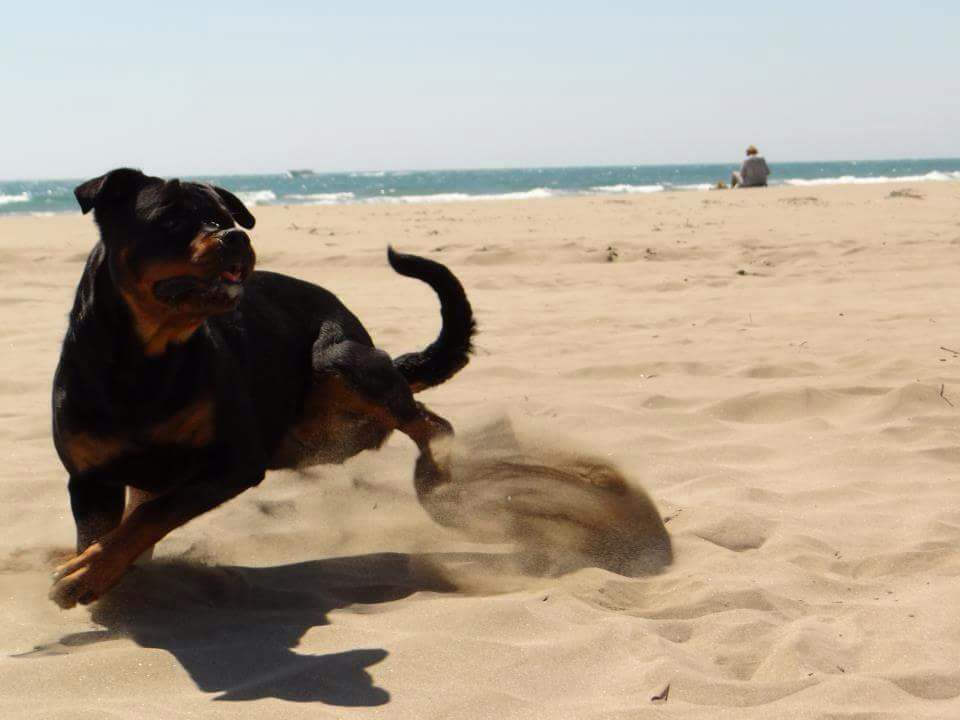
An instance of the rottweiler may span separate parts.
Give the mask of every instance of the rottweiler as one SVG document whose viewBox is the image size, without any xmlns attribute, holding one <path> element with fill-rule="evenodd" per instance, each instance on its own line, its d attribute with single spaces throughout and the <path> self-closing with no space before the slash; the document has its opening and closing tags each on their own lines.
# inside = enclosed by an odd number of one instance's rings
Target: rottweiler
<svg viewBox="0 0 960 720">
<path fill-rule="evenodd" d="M 69 496 L 77 533 L 76 556 L 56 569 L 50 597 L 63 608 L 93 602 L 108 592 L 139 557 L 149 557 L 155 543 L 176 528 L 261 482 L 267 470 L 342 462 L 363 450 L 379 448 L 394 429 L 407 434 L 419 448 L 413 483 L 420 499 L 447 479 L 431 454 L 430 441 L 453 431 L 449 423 L 415 400 L 413 394 L 446 381 L 467 364 L 476 324 L 461 282 L 442 264 L 388 248 L 388 262 L 397 273 L 427 282 L 440 298 L 442 323 L 438 338 L 423 350 L 393 358 L 377 348 L 359 320 L 329 290 L 274 272 L 254 271 L 256 258 L 248 233 L 256 219 L 233 193 L 213 185 L 147 176 L 136 169 L 119 168 L 77 186 L 74 193 L 84 215 L 92 210 L 101 238 L 88 257 L 75 297 L 53 387 L 53 435 L 56 449 L 69 475 Z"/>
</svg>

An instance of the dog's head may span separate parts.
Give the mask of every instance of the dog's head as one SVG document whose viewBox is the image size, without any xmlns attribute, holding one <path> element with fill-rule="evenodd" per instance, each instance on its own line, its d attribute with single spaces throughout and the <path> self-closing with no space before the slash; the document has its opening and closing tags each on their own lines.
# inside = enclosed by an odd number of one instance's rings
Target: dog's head
<svg viewBox="0 0 960 720">
<path fill-rule="evenodd" d="M 205 184 L 149 177 L 138 170 L 120 168 L 81 184 L 74 191 L 83 214 L 93 210 L 107 254 L 113 281 L 141 324 L 145 326 L 200 323 L 207 317 L 234 309 L 242 296 L 244 283 L 253 269 L 256 257 L 245 229 L 254 227 L 255 219 L 239 199 L 225 189 Z"/>
</svg>

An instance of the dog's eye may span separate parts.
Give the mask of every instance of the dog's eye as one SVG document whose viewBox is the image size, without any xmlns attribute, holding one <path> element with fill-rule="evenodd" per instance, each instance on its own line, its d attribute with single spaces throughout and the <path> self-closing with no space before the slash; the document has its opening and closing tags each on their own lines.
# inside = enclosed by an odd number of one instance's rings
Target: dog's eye
<svg viewBox="0 0 960 720">
<path fill-rule="evenodd" d="M 175 234 L 183 228 L 183 224 L 178 218 L 167 218 L 160 221 L 160 225 L 164 231 L 171 234 Z"/>
</svg>

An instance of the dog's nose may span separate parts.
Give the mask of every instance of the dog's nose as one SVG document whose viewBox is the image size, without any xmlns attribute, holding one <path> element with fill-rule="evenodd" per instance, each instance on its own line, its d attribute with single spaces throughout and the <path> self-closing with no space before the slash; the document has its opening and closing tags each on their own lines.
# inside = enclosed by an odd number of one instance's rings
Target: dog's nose
<svg viewBox="0 0 960 720">
<path fill-rule="evenodd" d="M 221 236 L 220 240 L 224 248 L 228 250 L 239 250 L 250 246 L 249 236 L 243 230 L 237 229 L 230 229 Z"/>
</svg>

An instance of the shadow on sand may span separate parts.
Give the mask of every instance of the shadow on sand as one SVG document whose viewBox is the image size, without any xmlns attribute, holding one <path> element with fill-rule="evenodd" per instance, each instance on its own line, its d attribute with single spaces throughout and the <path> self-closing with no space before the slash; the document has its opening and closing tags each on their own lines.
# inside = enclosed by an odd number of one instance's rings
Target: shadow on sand
<svg viewBox="0 0 960 720">
<path fill-rule="evenodd" d="M 70 653 L 70 648 L 125 636 L 144 647 L 163 649 L 175 656 L 202 692 L 217 693 L 216 700 L 240 701 L 271 697 L 296 702 L 318 701 L 339 706 L 378 706 L 390 701 L 389 693 L 376 685 L 366 669 L 387 657 L 385 648 L 356 649 L 319 656 L 294 651 L 309 628 L 328 624 L 331 610 L 363 604 L 385 603 L 420 592 L 508 592 L 508 578 L 554 577 L 585 567 L 597 567 L 630 577 L 658 573 L 673 561 L 671 540 L 652 501 L 607 462 L 576 452 L 548 449 L 542 438 L 524 446 L 507 423 L 498 423 L 474 442 L 478 447 L 454 448 L 451 454 L 452 482 L 424 500 L 434 517 L 481 541 L 515 544 L 516 553 L 371 554 L 311 561 L 273 567 L 206 566 L 179 561 L 156 561 L 134 568 L 114 590 L 92 608 L 92 619 L 106 629 L 69 635 L 19 657 Z"/>
<path fill-rule="evenodd" d="M 293 649 L 311 627 L 327 625 L 330 611 L 351 605 L 388 602 L 422 591 L 449 592 L 456 588 L 422 558 L 402 554 L 386 553 L 312 561 L 273 567 L 205 566 L 176 561 L 156 561 L 135 568 L 109 596 L 92 607 L 92 619 L 106 629 L 72 634 L 18 657 L 68 653 L 71 648 L 127 636 L 143 647 L 164 649 L 175 656 L 202 692 L 218 693 L 216 701 L 243 701 L 270 697 L 296 702 L 319 702 L 343 706 L 378 706 L 390 701 L 389 693 L 376 685 L 366 669 L 384 659 L 388 653 L 382 648 L 357 649 L 321 655 L 300 654 Z"/>
<path fill-rule="evenodd" d="M 72 648 L 128 637 L 143 647 L 163 649 L 176 658 L 202 692 L 219 693 L 214 700 L 238 701 L 274 698 L 295 702 L 318 702 L 342 706 L 377 706 L 389 703 L 390 693 L 376 686 L 367 669 L 389 655 L 384 648 L 365 648 L 320 655 L 303 654 L 294 650 L 308 629 L 329 624 L 329 612 L 350 606 L 391 602 L 422 591 L 497 594 L 521 587 L 506 581 L 509 577 L 554 576 L 577 568 L 569 566 L 559 573 L 553 561 L 548 570 L 530 553 L 443 552 L 422 554 L 382 553 L 324 559 L 271 567 L 209 566 L 182 561 L 154 561 L 135 567 L 108 596 L 91 607 L 91 618 L 105 629 L 70 634 L 15 657 L 25 658 L 69 654 Z M 666 553 L 648 571 L 657 572 L 670 563 Z M 469 581 L 478 577 L 491 579 L 482 589 Z"/>
</svg>

